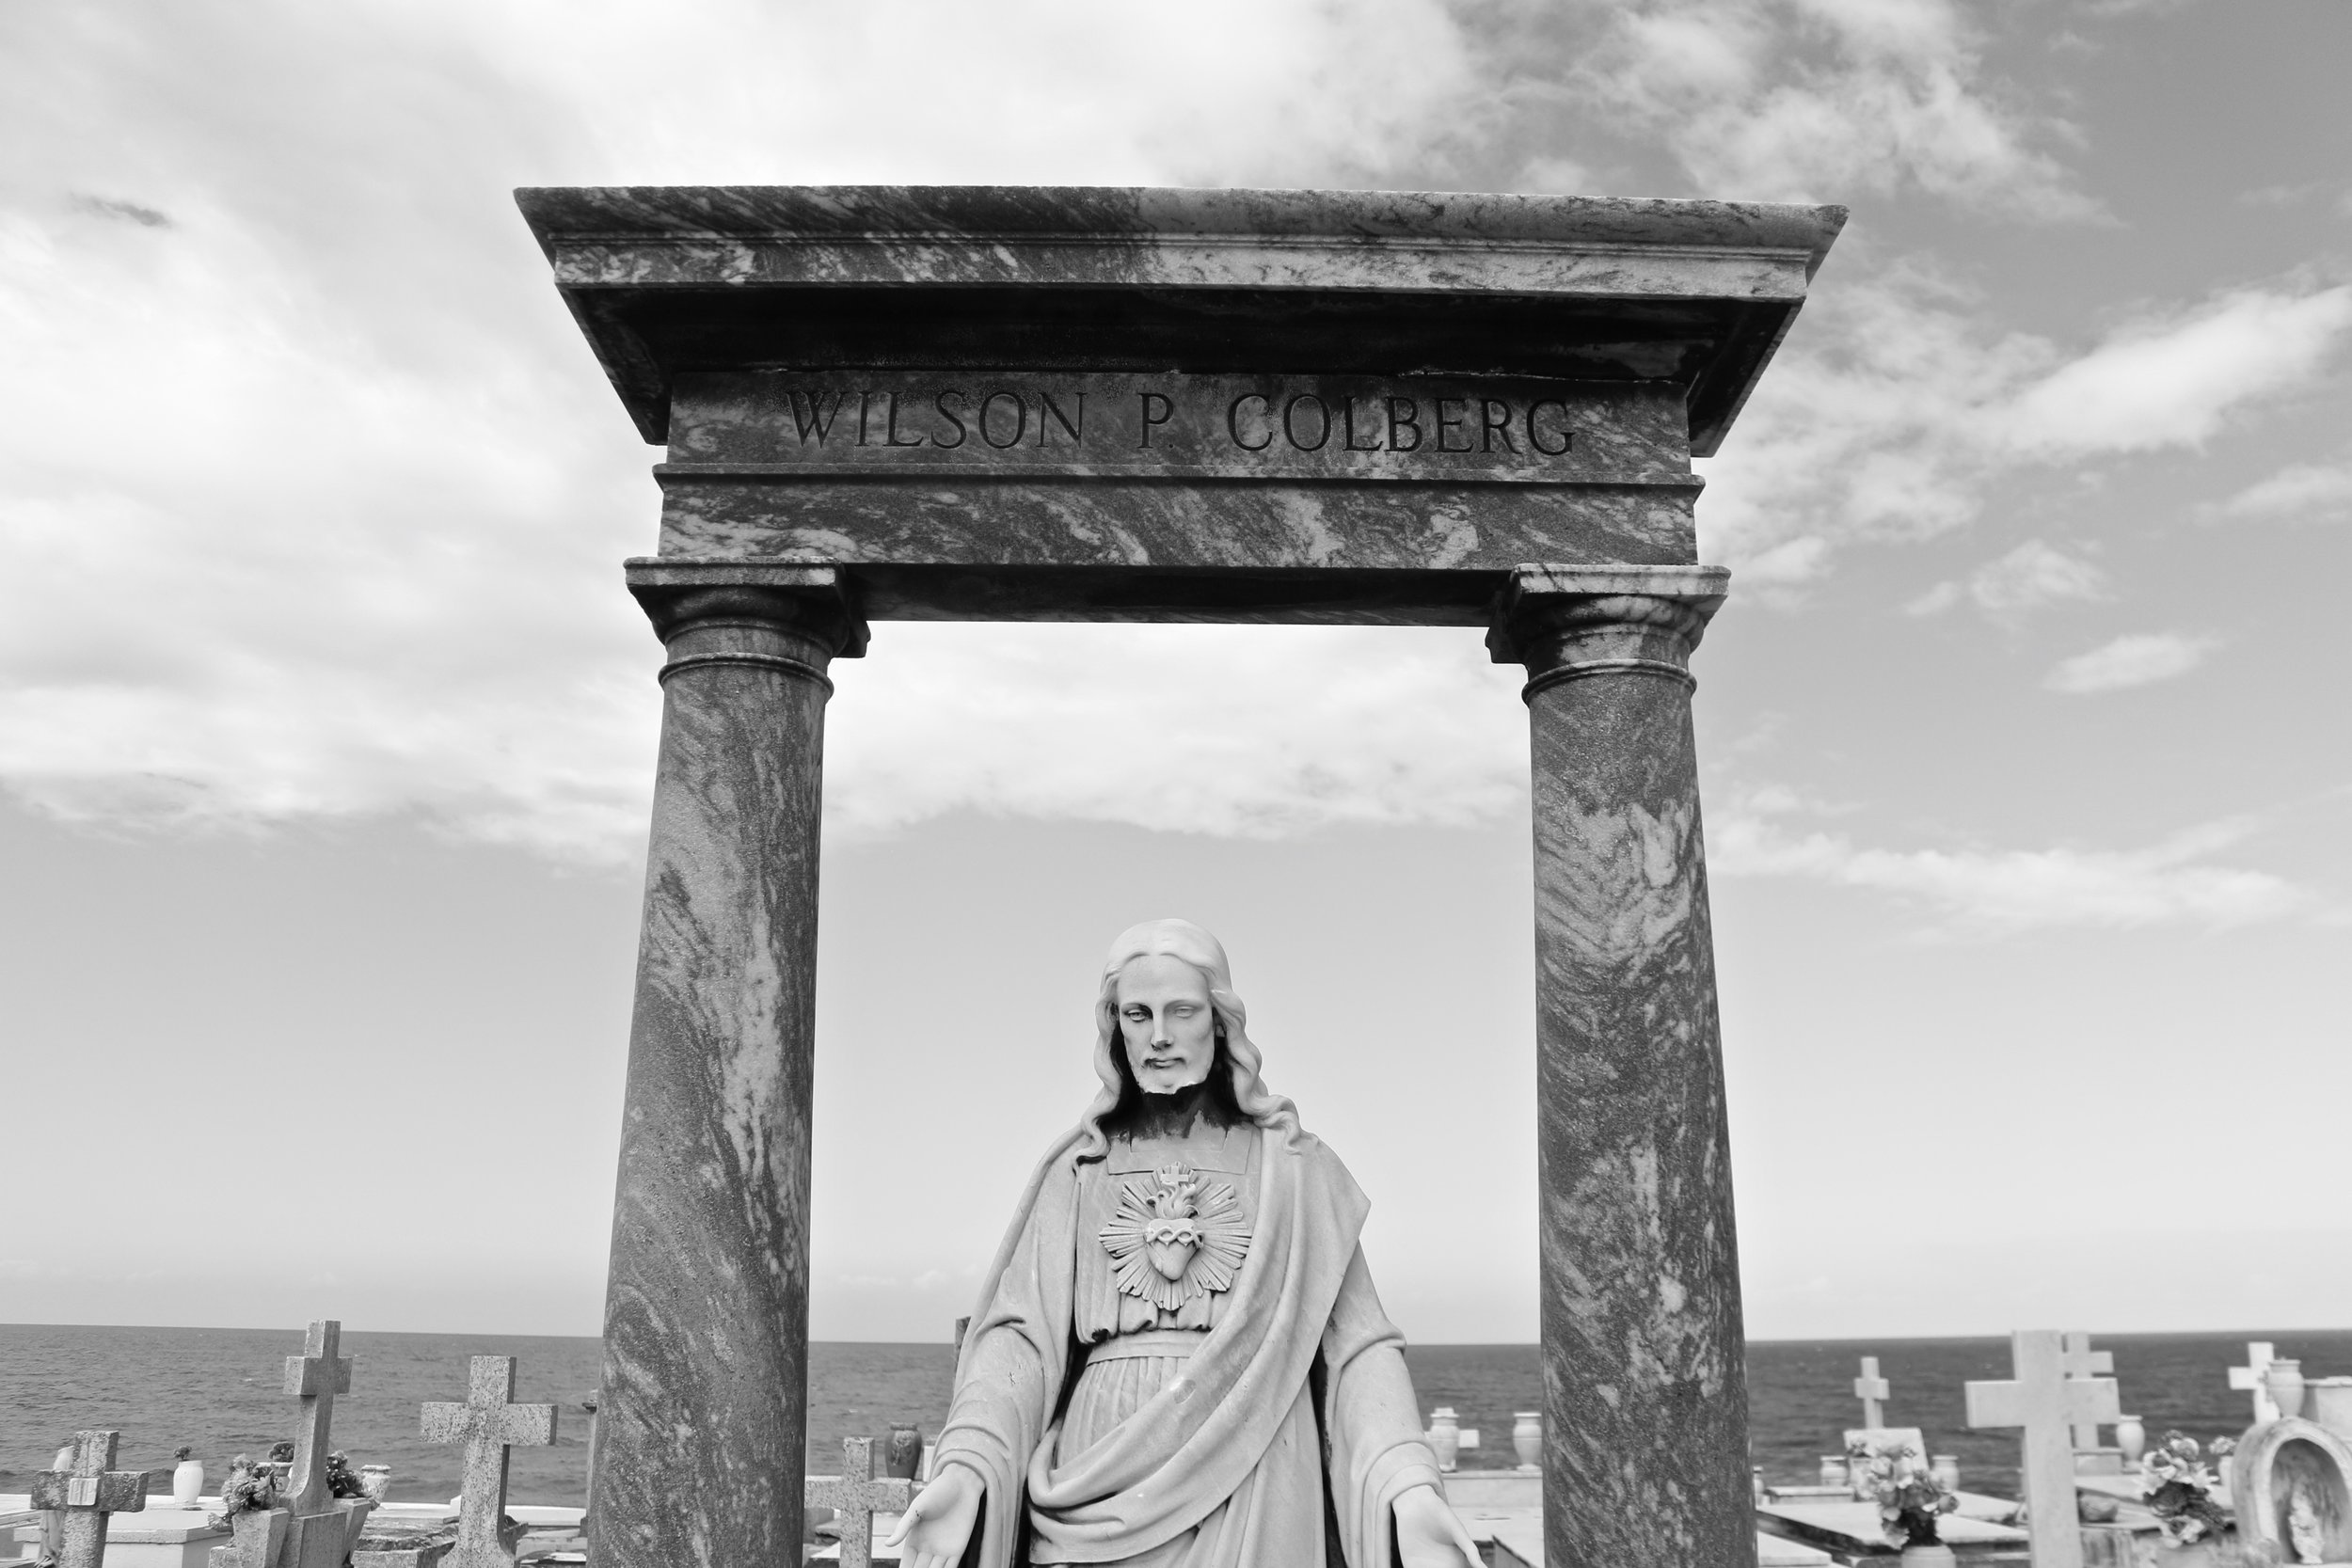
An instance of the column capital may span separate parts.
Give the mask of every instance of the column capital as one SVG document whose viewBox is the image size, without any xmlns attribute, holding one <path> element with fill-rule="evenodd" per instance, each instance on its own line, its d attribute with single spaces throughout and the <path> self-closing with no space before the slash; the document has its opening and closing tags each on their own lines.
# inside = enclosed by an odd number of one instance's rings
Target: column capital
<svg viewBox="0 0 2352 1568">
<path fill-rule="evenodd" d="M 814 641 L 829 657 L 862 657 L 869 636 L 843 572 L 834 566 L 638 556 L 625 562 L 625 580 L 665 645 L 693 627 L 723 622 L 760 624 Z"/>
<path fill-rule="evenodd" d="M 1730 573 L 1724 567 L 1618 565 L 1563 566 L 1525 565 L 1516 568 L 1496 602 L 1486 643 L 1495 663 L 1523 663 L 1530 673 L 1524 698 L 1562 682 L 1600 674 L 1636 674 L 1666 677 L 1691 688 L 1689 662 L 1709 619 L 1727 594 Z"/>
</svg>

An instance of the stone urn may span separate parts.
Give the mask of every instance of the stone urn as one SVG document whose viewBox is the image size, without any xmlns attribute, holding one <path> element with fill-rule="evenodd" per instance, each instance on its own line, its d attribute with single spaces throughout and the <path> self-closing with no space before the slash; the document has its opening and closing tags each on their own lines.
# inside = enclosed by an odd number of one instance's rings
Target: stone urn
<svg viewBox="0 0 2352 1568">
<path fill-rule="evenodd" d="M 2139 1417 L 2133 1415 L 2121 1415 L 2115 1428 L 2117 1445 L 2124 1465 L 2131 1467 L 2138 1465 L 2145 1451 L 2146 1434 L 2144 1426 Z"/>
<path fill-rule="evenodd" d="M 918 1427 L 906 1423 L 893 1423 L 883 1445 L 882 1474 L 888 1477 L 914 1480 L 919 1471 L 924 1439 Z"/>
<path fill-rule="evenodd" d="M 1956 1568 L 1957 1558 L 1950 1547 L 1940 1543 L 1905 1545 L 1900 1552 L 1901 1568 Z"/>
<path fill-rule="evenodd" d="M 2274 1359 L 2267 1368 L 2264 1380 L 2265 1388 L 2283 1419 L 2294 1419 L 2299 1417 L 2304 1401 L 2305 1384 L 2297 1359 Z"/>
<path fill-rule="evenodd" d="M 1540 1412 L 1524 1411 L 1514 1413 L 1512 1442 L 1521 1470 L 1540 1470 L 1543 1441 L 1542 1418 Z"/>
<path fill-rule="evenodd" d="M 1451 1407 L 1438 1407 L 1433 1414 L 1427 1438 L 1436 1455 L 1440 1472 L 1451 1473 L 1456 1469 L 1460 1442 L 1460 1426 L 1455 1411 Z"/>
<path fill-rule="evenodd" d="M 369 1464 L 360 1465 L 358 1472 L 366 1499 L 379 1506 L 385 1502 L 392 1476 L 390 1466 L 380 1464 Z"/>
<path fill-rule="evenodd" d="M 176 1509 L 192 1511 L 199 1508 L 205 1474 L 203 1463 L 190 1456 L 190 1450 L 183 1448 L 175 1455 L 177 1462 L 172 1473 L 172 1506 Z"/>
</svg>

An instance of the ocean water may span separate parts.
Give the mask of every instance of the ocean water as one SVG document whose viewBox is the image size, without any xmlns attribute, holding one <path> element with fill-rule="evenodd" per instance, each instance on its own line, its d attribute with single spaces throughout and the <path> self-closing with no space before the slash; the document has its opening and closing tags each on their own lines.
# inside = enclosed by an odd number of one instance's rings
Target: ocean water
<svg viewBox="0 0 2352 1568">
<path fill-rule="evenodd" d="M 123 1433 L 119 1464 L 127 1468 L 169 1468 L 173 1449 L 187 1444 L 206 1462 L 212 1490 L 236 1452 L 259 1453 L 292 1433 L 294 1405 L 279 1393 L 283 1356 L 301 1352 L 301 1334 L 284 1331 L 0 1325 L 0 1491 L 22 1493 L 72 1429 L 113 1426 Z M 587 1420 L 579 1402 L 600 1375 L 596 1338 L 348 1333 L 343 1343 L 355 1361 L 352 1392 L 337 1401 L 335 1441 L 358 1463 L 390 1465 L 395 1500 L 446 1500 L 458 1487 L 458 1451 L 420 1442 L 419 1405 L 465 1396 L 467 1357 L 493 1353 L 519 1357 L 518 1400 L 561 1405 L 556 1447 L 513 1449 L 510 1496 L 517 1502 L 576 1505 L 584 1500 Z M 1968 1489 L 2015 1496 L 2017 1450 L 2015 1436 L 1963 1429 L 1962 1383 L 2008 1375 L 2008 1341 L 1990 1338 L 1752 1343 L 1748 1348 L 1752 1460 L 1774 1481 L 1808 1481 L 1861 1414 L 1850 1389 L 1860 1355 L 1875 1354 L 1891 1385 L 1889 1424 L 1923 1427 L 1933 1451 L 1957 1455 Z M 2141 1417 L 2153 1437 L 2176 1427 L 2201 1440 L 2240 1431 L 2250 1418 L 2249 1396 L 2230 1390 L 2225 1370 L 2243 1361 L 2248 1339 L 2273 1339 L 2280 1355 L 2301 1357 L 2306 1376 L 2352 1375 L 2352 1332 L 2252 1331 L 2217 1335 L 2100 1337 L 2093 1342 L 2114 1354 L 2125 1410 Z M 900 1420 L 935 1432 L 947 1406 L 953 1356 L 946 1344 L 818 1342 L 811 1347 L 809 1433 L 812 1468 L 850 1434 L 878 1434 Z M 1534 1345 L 1422 1345 L 1406 1354 L 1422 1410 L 1449 1404 L 1484 1440 L 1467 1466 L 1509 1465 L 1513 1412 L 1542 1407 L 1540 1356 Z"/>
</svg>

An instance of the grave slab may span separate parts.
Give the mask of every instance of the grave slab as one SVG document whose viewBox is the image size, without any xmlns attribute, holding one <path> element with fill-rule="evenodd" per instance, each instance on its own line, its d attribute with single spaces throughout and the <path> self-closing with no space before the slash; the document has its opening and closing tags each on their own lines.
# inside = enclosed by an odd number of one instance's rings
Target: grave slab
<svg viewBox="0 0 2352 1568">
<path fill-rule="evenodd" d="M 117 1515 L 107 1521 L 105 1561 L 109 1568 L 205 1568 L 211 1548 L 229 1538 L 227 1528 L 211 1525 L 205 1512 L 164 1509 Z M 13 1533 L 17 1542 L 36 1546 L 41 1538 L 40 1526 L 19 1527 Z"/>
<path fill-rule="evenodd" d="M 1899 1550 L 1886 1543 L 1876 1503 L 1826 1499 L 1771 1501 L 1756 1506 L 1756 1520 L 1769 1531 L 1840 1556 L 1897 1556 Z M 2027 1547 L 2031 1539 L 2025 1530 L 1954 1513 L 1938 1521 L 1942 1541 L 1959 1556 L 2010 1555 Z"/>
</svg>

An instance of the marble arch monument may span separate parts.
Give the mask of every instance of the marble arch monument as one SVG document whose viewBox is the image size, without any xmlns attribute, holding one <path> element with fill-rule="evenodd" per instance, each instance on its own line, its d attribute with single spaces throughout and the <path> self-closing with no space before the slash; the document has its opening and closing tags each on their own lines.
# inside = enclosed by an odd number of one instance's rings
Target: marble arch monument
<svg viewBox="0 0 2352 1568">
<path fill-rule="evenodd" d="M 1714 451 L 1790 324 L 1845 215 L 1840 208 L 1439 194 L 955 187 L 525 189 L 516 196 L 565 299 L 644 441 L 667 446 L 658 553 L 627 562 L 627 579 L 666 647 L 665 697 L 610 1271 L 594 1540 L 602 1568 L 797 1562 L 801 1529 L 818 811 L 828 663 L 864 652 L 869 623 L 893 619 L 1168 620 L 1452 626 L 1482 631 L 1496 660 L 1525 665 L 1532 736 L 1547 1546 L 1553 1568 L 1731 1568 L 1753 1560 L 1741 1322 L 1688 664 L 1728 575 L 1696 563 L 1691 457 Z"/>
</svg>

